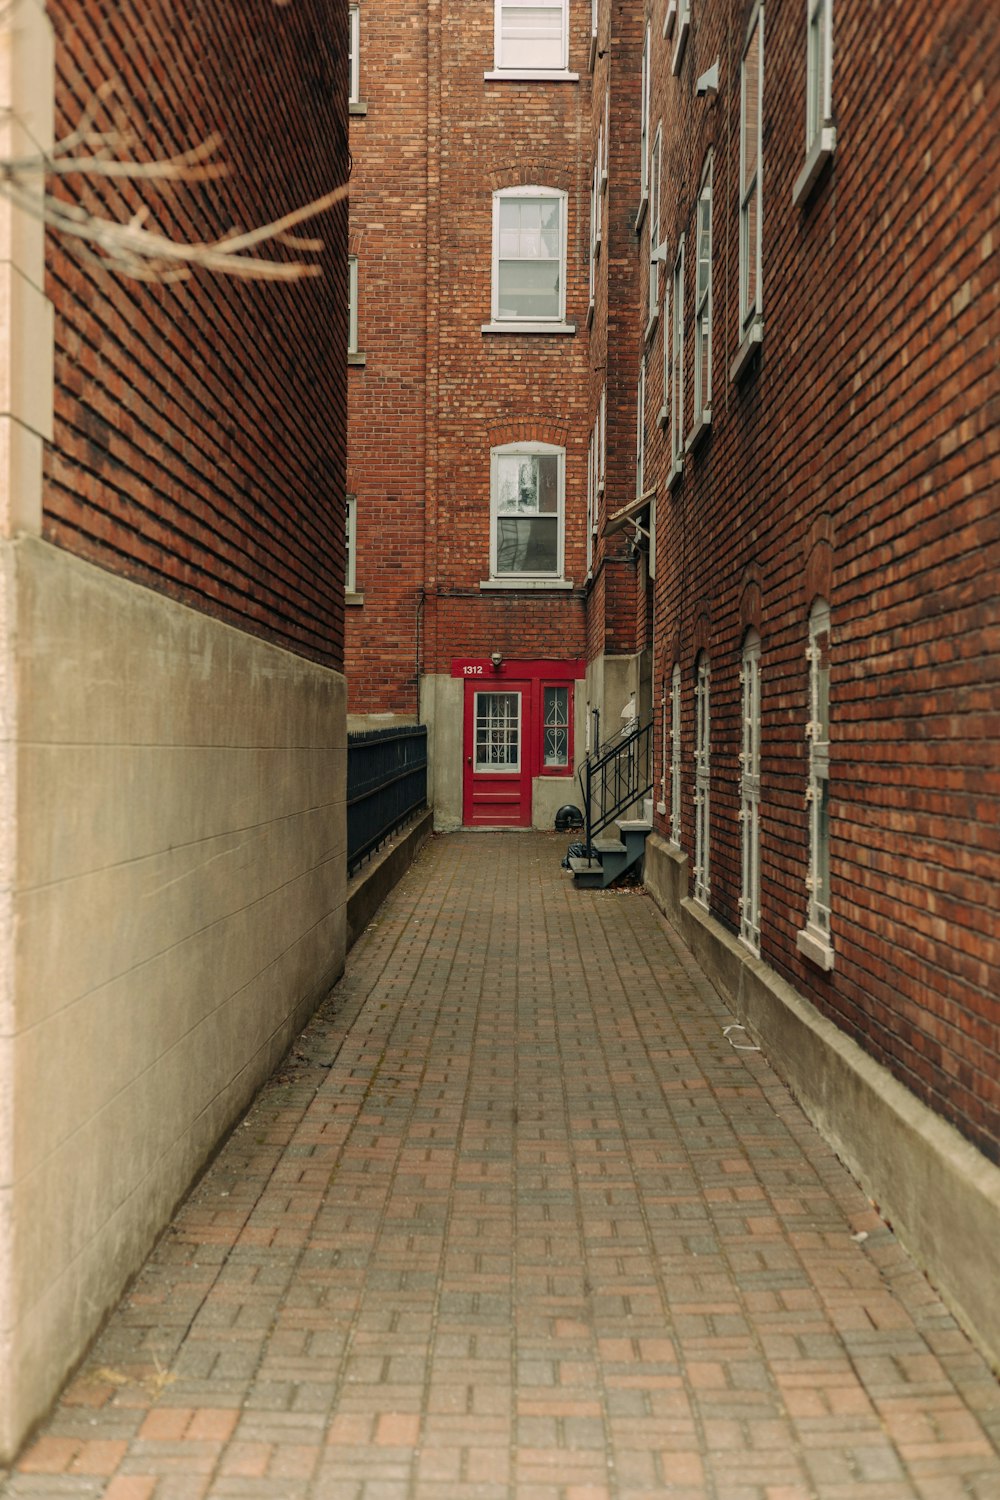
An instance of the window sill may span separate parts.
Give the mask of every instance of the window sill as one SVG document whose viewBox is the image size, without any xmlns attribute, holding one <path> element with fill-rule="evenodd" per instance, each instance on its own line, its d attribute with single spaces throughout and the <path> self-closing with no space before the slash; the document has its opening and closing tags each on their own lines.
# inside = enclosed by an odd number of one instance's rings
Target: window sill
<svg viewBox="0 0 1000 1500">
<path fill-rule="evenodd" d="M 796 945 L 798 952 L 823 971 L 828 972 L 834 968 L 834 954 L 828 939 L 813 932 L 807 928 L 796 932 Z"/>
<path fill-rule="evenodd" d="M 591 300 L 588 306 L 586 317 L 586 325 L 589 330 L 591 328 L 594 320 L 595 312 L 595 304 L 593 300 Z"/>
<path fill-rule="evenodd" d="M 529 335 L 543 334 L 562 335 L 574 335 L 577 331 L 575 323 L 557 322 L 512 322 L 492 322 L 481 326 L 481 333 L 486 334 Z"/>
<path fill-rule="evenodd" d="M 591 33 L 588 67 L 589 71 L 593 73 L 596 61 L 598 46 L 598 39 L 596 29 Z"/>
<path fill-rule="evenodd" d="M 675 490 L 680 481 L 683 471 L 683 460 L 681 456 L 674 459 L 671 469 L 666 478 L 666 487 L 669 492 Z"/>
<path fill-rule="evenodd" d="M 656 417 L 656 421 L 660 428 L 665 431 L 669 422 L 668 410 L 664 404 L 660 409 Z"/>
<path fill-rule="evenodd" d="M 368 105 L 366 101 L 354 100 L 349 103 L 349 115 L 355 117 L 363 117 L 367 115 L 368 111 Z"/>
<path fill-rule="evenodd" d="M 484 81 L 542 82 L 579 82 L 580 74 L 564 70 L 542 70 L 494 69 L 496 70 L 484 72 Z"/>
<path fill-rule="evenodd" d="M 650 315 L 644 331 L 643 341 L 645 345 L 649 344 L 655 333 L 658 326 L 659 318 L 658 312 L 653 312 Z"/>
<path fill-rule="evenodd" d="M 677 16 L 677 0 L 668 0 L 663 25 L 663 30 L 662 34 L 665 39 L 670 37 L 674 29 Z"/>
<path fill-rule="evenodd" d="M 609 173 L 608 168 L 605 164 L 601 171 L 600 178 L 600 185 L 602 192 L 606 191 L 609 181 Z"/>
<path fill-rule="evenodd" d="M 667 804 L 661 800 L 656 803 L 656 811 L 659 816 L 665 816 L 667 812 Z"/>
<path fill-rule="evenodd" d="M 735 382 L 740 378 L 753 356 L 759 348 L 762 341 L 763 331 L 763 318 L 758 314 L 749 327 L 730 366 L 729 377 L 731 382 Z"/>
<path fill-rule="evenodd" d="M 345 605 L 351 607 L 363 606 L 365 597 L 363 592 L 348 591 L 345 594 Z"/>
<path fill-rule="evenodd" d="M 637 235 L 640 232 L 645 219 L 648 207 L 648 192 L 641 199 L 634 222 L 634 231 Z"/>
<path fill-rule="evenodd" d="M 690 20 L 686 17 L 678 26 L 671 69 L 674 76 L 679 74 L 682 64 L 690 27 Z"/>
<path fill-rule="evenodd" d="M 792 206 L 798 206 L 806 201 L 827 162 L 833 158 L 836 142 L 836 129 L 831 125 L 824 125 L 818 132 L 792 189 Z"/>
<path fill-rule="evenodd" d="M 348 353 L 347 361 L 349 366 L 362 367 L 366 365 L 366 353 L 355 351 Z"/>
<path fill-rule="evenodd" d="M 511 577 L 511 578 L 480 580 L 479 588 L 485 591 L 503 591 L 520 590 L 543 591 L 569 591 L 575 586 L 572 580 Z"/>
<path fill-rule="evenodd" d="M 710 407 L 703 412 L 688 435 L 685 446 L 685 451 L 692 454 L 704 441 L 710 429 L 712 417 Z"/>
</svg>

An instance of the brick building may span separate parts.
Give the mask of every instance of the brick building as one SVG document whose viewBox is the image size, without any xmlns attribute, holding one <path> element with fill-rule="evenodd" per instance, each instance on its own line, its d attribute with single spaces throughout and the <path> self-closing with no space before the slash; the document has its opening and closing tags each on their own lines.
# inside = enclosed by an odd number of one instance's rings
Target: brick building
<svg viewBox="0 0 1000 1500">
<path fill-rule="evenodd" d="M 553 807 L 580 794 L 524 745 L 535 786 L 499 817 L 496 801 L 476 802 L 476 757 L 515 743 L 502 719 L 519 691 L 530 716 L 564 664 L 574 703 L 566 769 L 582 758 L 596 707 L 605 733 L 631 701 L 654 723 L 654 831 L 647 845 L 646 880 L 796 1092 L 980 1338 L 1000 1360 L 1000 1302 L 990 1295 L 1000 1226 L 1000 849 L 998 624 L 997 208 L 1000 41 L 986 0 L 937 8 L 852 0 L 593 0 L 477 0 L 403 8 L 394 0 L 360 0 L 352 8 L 357 66 L 351 229 L 362 367 L 349 372 L 355 597 L 346 632 L 351 714 L 420 717 L 431 726 L 438 824 L 550 822 Z M 535 559 L 505 550 L 505 521 L 541 545 L 543 477 L 553 454 L 562 535 Z M 511 499 L 503 477 L 506 458 L 531 459 L 537 489 Z M 566 213 L 557 256 L 526 228 Z"/>
<path fill-rule="evenodd" d="M 3 942 L 0 993 L 0 1456 L 10 1453 L 73 1366 L 192 1181 L 343 966 L 345 917 L 343 598 L 348 285 L 346 202 L 328 211 L 307 230 L 323 237 L 319 276 L 283 284 L 200 276 L 166 285 L 111 274 L 0 198 L 2 309 L 0 444 L 3 748 L 0 760 L 0 853 Z M 105 80 L 118 80 L 93 128 L 113 129 L 120 108 L 136 138 L 123 157 L 160 161 L 220 135 L 227 178 L 173 186 L 72 176 L 54 190 L 102 217 L 127 220 L 145 204 L 157 229 L 186 243 L 268 223 L 348 179 L 346 5 L 304 0 L 284 9 L 262 0 L 239 5 L 20 0 L 0 13 L 0 62 L 5 160 L 30 155 L 73 133 Z M 291 260 L 297 251 L 275 245 L 261 253 Z"/>
</svg>

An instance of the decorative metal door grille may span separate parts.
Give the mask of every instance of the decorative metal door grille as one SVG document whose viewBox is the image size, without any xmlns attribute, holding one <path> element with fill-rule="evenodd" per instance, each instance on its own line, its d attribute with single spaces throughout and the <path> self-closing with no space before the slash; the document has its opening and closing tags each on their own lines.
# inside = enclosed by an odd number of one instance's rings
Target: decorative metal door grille
<svg viewBox="0 0 1000 1500">
<path fill-rule="evenodd" d="M 515 692 L 477 693 L 475 703 L 475 763 L 477 770 L 518 770 L 520 763 L 520 694 Z"/>
</svg>

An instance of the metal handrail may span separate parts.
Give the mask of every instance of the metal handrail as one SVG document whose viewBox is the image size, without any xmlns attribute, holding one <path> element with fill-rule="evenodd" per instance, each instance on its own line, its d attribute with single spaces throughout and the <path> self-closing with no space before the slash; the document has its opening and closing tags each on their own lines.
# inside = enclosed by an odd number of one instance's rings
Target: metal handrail
<svg viewBox="0 0 1000 1500">
<path fill-rule="evenodd" d="M 611 742 L 590 755 L 582 768 L 587 856 L 593 858 L 593 839 L 628 808 L 645 797 L 652 787 L 652 722 L 642 726 L 635 721 L 618 732 Z"/>
</svg>

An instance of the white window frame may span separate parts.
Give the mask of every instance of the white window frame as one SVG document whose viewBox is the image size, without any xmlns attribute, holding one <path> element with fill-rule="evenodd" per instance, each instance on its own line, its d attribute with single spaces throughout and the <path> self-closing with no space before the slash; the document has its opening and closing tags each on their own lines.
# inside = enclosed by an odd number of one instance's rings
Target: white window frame
<svg viewBox="0 0 1000 1500">
<path fill-rule="evenodd" d="M 682 831 L 682 678 L 680 665 L 675 663 L 672 673 L 670 700 L 671 724 L 670 784 L 671 790 L 670 819 L 670 841 L 676 848 L 681 849 Z"/>
<path fill-rule="evenodd" d="M 671 71 L 676 76 L 680 71 L 691 26 L 691 0 L 673 0 L 673 6 L 669 2 L 664 23 L 664 37 L 668 36 L 668 21 L 670 21 L 670 31 L 674 31 L 674 50 L 671 63 Z M 669 15 L 673 7 L 673 18 Z"/>
<path fill-rule="evenodd" d="M 354 255 L 348 255 L 348 291 L 349 295 L 348 320 L 348 356 L 358 355 L 358 257 Z"/>
<path fill-rule="evenodd" d="M 606 480 L 607 428 L 607 387 L 606 382 L 602 387 L 599 408 L 599 437 L 597 483 L 597 492 L 599 498 L 605 494 Z"/>
<path fill-rule="evenodd" d="M 806 0 L 806 95 L 805 162 L 793 186 L 792 199 L 796 206 L 806 198 L 836 146 L 836 133 L 832 111 L 832 16 L 833 0 Z"/>
<path fill-rule="evenodd" d="M 671 466 L 669 482 L 674 483 L 682 471 L 684 443 L 683 427 L 684 415 L 684 266 L 685 240 L 682 234 L 673 268 L 671 314 L 672 318 L 669 419 L 671 438 Z"/>
<path fill-rule="evenodd" d="M 693 448 L 711 423 L 712 383 L 712 178 L 713 166 L 710 158 L 705 171 L 696 209 L 695 256 L 693 423 L 687 446 Z M 702 253 L 707 239 L 707 257 Z"/>
<path fill-rule="evenodd" d="M 658 122 L 655 133 L 650 158 L 649 202 L 647 215 L 649 280 L 648 285 L 647 320 L 645 335 L 647 342 L 657 327 L 659 310 L 660 214 L 662 153 L 662 122 Z"/>
<path fill-rule="evenodd" d="M 601 178 L 602 191 L 607 188 L 609 180 L 610 119 L 610 88 L 606 86 L 604 108 L 603 147 L 603 156 Z"/>
<path fill-rule="evenodd" d="M 358 5 L 349 5 L 349 105 L 359 104 L 360 100 L 360 11 Z"/>
<path fill-rule="evenodd" d="M 760 772 L 761 750 L 761 676 L 760 672 L 761 642 L 758 632 L 751 628 L 744 641 L 740 674 L 742 714 L 740 764 L 741 892 L 739 900 L 740 922 L 740 938 L 753 954 L 760 956 Z"/>
<path fill-rule="evenodd" d="M 602 238 L 601 216 L 602 200 L 600 184 L 600 143 L 592 172 L 590 207 L 589 297 L 589 312 L 592 319 L 595 304 L 597 272 L 597 263 L 600 253 Z"/>
<path fill-rule="evenodd" d="M 517 442 L 490 449 L 490 581 L 495 584 L 517 587 L 522 582 L 539 586 L 562 583 L 564 579 L 565 527 L 565 447 L 541 442 Z M 548 573 L 529 569 L 522 572 L 499 572 L 497 564 L 498 498 L 497 472 L 499 458 L 517 455 L 556 455 L 558 459 L 558 483 L 556 525 L 557 533 L 556 568 Z"/>
<path fill-rule="evenodd" d="M 806 726 L 808 753 L 806 800 L 808 823 L 807 915 L 805 928 L 797 934 L 797 948 L 821 969 L 832 970 L 834 957 L 831 932 L 829 807 L 830 719 L 830 639 L 831 617 L 829 604 L 821 598 L 814 601 L 809 615 L 809 639 L 806 653 L 809 671 L 809 719 Z"/>
<path fill-rule="evenodd" d="M 645 400 L 647 360 L 644 353 L 640 360 L 637 390 L 636 447 L 635 454 L 635 498 L 641 497 L 644 492 L 644 477 L 646 444 L 645 437 Z"/>
<path fill-rule="evenodd" d="M 762 150 L 764 69 L 764 8 L 760 5 L 753 16 L 741 62 L 739 241 L 739 320 L 740 346 L 730 371 L 733 379 L 739 375 L 762 336 Z M 757 104 L 755 129 L 756 155 L 753 161 L 748 160 L 747 119 L 748 58 L 756 38 L 757 48 Z M 752 269 L 754 293 L 752 298 L 748 295 Z"/>
<path fill-rule="evenodd" d="M 635 223 L 635 232 L 639 233 L 648 206 L 649 190 L 649 153 L 650 141 L 649 137 L 651 92 L 651 27 L 647 22 L 642 55 L 640 144 L 640 202 Z"/>
<path fill-rule="evenodd" d="M 695 770 L 694 805 L 695 839 L 693 872 L 694 882 L 693 898 L 708 910 L 710 903 L 710 846 L 711 824 L 710 797 L 711 706 L 710 695 L 710 662 L 707 652 L 701 650 L 696 662 L 695 703 L 695 725 L 696 733 L 694 758 Z"/>
<path fill-rule="evenodd" d="M 349 493 L 346 497 L 345 535 L 345 594 L 352 595 L 356 592 L 356 537 L 357 505 L 356 496 Z"/>
<path fill-rule="evenodd" d="M 666 797 L 667 793 L 668 765 L 668 718 L 669 698 L 665 678 L 661 678 L 660 687 L 661 692 L 660 697 L 660 764 L 659 797 L 656 810 L 662 817 L 667 811 Z"/>
<path fill-rule="evenodd" d="M 598 18 L 599 0 L 591 0 L 591 25 L 589 59 L 589 71 L 593 72 L 596 60 L 598 45 Z"/>
<path fill-rule="evenodd" d="M 569 29 L 568 0 L 495 0 L 495 57 L 494 72 L 485 74 L 486 78 L 506 78 L 544 79 L 574 78 L 578 75 L 569 75 Z M 560 60 L 556 63 L 548 62 L 542 67 L 532 67 L 523 63 L 512 64 L 504 60 L 503 18 L 505 10 L 534 9 L 548 9 L 560 13 L 561 25 Z"/>
<path fill-rule="evenodd" d="M 573 326 L 566 323 L 567 221 L 567 193 L 563 190 L 542 185 L 527 185 L 500 189 L 493 193 L 492 290 L 491 324 L 483 326 L 483 332 L 573 332 Z M 500 202 L 514 199 L 544 198 L 559 201 L 559 295 L 557 312 L 549 316 L 501 316 L 499 311 L 500 215 Z"/>
</svg>

